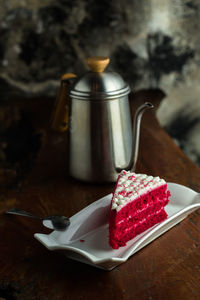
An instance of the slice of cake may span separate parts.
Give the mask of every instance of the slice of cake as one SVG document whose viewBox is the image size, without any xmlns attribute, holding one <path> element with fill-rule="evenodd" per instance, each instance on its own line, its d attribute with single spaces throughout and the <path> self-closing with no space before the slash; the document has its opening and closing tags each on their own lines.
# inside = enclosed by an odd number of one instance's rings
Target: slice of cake
<svg viewBox="0 0 200 300">
<path fill-rule="evenodd" d="M 167 184 L 164 179 L 160 179 L 159 177 L 154 177 L 143 174 L 138 174 L 125 171 L 122 171 L 118 177 L 111 203 L 109 221 L 109 243 L 113 249 L 117 249 L 122 246 L 125 246 L 127 241 L 129 241 L 137 235 L 143 232 L 154 225 L 166 219 L 167 215 L 163 207 L 168 204 L 170 193 L 167 189 Z"/>
</svg>

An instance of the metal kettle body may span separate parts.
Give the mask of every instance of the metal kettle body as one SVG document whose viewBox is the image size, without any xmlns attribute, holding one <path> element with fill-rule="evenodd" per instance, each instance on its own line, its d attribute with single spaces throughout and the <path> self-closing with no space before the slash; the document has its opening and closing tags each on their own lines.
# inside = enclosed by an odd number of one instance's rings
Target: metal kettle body
<svg viewBox="0 0 200 300">
<path fill-rule="evenodd" d="M 106 72 L 106 74 L 102 71 L 109 59 L 100 57 L 95 57 L 88 60 L 88 64 L 93 69 L 82 79 L 77 79 L 68 91 L 62 88 L 64 92 L 60 93 L 58 101 L 69 97 L 69 121 L 67 133 L 68 163 L 69 174 L 73 177 L 80 180 L 91 182 L 112 182 L 116 181 L 120 171 L 124 169 L 133 171 L 137 160 L 139 139 L 140 123 L 143 112 L 148 108 L 152 107 L 152 103 L 146 103 L 137 110 L 134 120 L 134 125 L 132 126 L 128 95 L 130 89 L 116 73 Z M 59 116 L 57 114 L 57 125 L 60 124 Z M 100 68 L 100 63 L 104 62 L 104 66 Z M 54 117 L 54 129 L 56 123 Z M 97 66 L 100 70 L 97 73 Z M 116 90 L 117 83 L 119 85 Z M 64 113 L 62 108 L 61 113 Z"/>
</svg>

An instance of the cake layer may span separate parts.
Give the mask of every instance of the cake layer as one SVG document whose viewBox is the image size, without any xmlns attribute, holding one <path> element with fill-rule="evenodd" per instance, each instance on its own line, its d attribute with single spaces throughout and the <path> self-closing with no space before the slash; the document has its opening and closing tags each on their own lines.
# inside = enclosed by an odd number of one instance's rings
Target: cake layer
<svg viewBox="0 0 200 300">
<path fill-rule="evenodd" d="M 126 229 L 139 221 L 140 221 L 146 218 L 146 216 L 147 216 L 154 213 L 154 214 L 162 209 L 168 203 L 168 199 L 167 198 L 165 202 L 161 201 L 157 201 L 156 203 L 147 204 L 142 208 L 138 210 L 133 211 L 129 210 L 129 206 L 131 205 L 127 205 L 126 210 L 125 216 L 123 218 L 116 220 L 117 219 L 113 219 L 113 224 L 111 221 L 110 223 L 110 227 L 112 231 L 112 225 L 116 230 L 119 228 L 123 230 L 127 230 Z"/>
<path fill-rule="evenodd" d="M 116 224 L 122 219 L 126 219 L 131 215 L 135 214 L 143 209 L 148 206 L 150 206 L 157 203 L 158 207 L 158 209 L 162 206 L 167 205 L 168 201 L 169 201 L 168 198 L 170 194 L 167 190 L 167 186 L 166 184 L 162 186 L 153 190 L 154 191 L 146 192 L 143 196 L 139 196 L 135 199 L 129 201 L 129 203 L 118 211 L 114 210 L 111 210 L 110 215 L 110 223 L 114 223 Z M 130 198 L 131 200 L 131 195 Z"/>
<path fill-rule="evenodd" d="M 109 242 L 113 249 L 118 249 L 119 247 L 126 246 L 127 241 L 131 240 L 132 239 L 139 234 L 143 232 L 156 224 L 166 219 L 167 215 L 163 207 L 158 212 L 151 214 L 147 215 L 145 219 L 141 220 L 129 227 L 125 230 L 123 229 L 114 231 L 110 231 Z"/>
</svg>

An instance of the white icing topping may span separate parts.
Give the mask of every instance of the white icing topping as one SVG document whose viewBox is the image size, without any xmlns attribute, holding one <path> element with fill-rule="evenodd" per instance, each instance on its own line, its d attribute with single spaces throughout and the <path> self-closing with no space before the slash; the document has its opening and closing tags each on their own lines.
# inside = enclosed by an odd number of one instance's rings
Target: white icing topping
<svg viewBox="0 0 200 300">
<path fill-rule="evenodd" d="M 138 197 L 156 188 L 165 184 L 166 184 L 165 180 L 157 176 L 158 177 L 149 176 L 145 174 L 140 174 L 132 173 L 129 171 L 125 171 L 123 170 L 119 176 L 117 187 L 114 193 L 112 201 L 112 210 L 116 209 L 118 211 L 128 203 L 134 200 Z"/>
</svg>

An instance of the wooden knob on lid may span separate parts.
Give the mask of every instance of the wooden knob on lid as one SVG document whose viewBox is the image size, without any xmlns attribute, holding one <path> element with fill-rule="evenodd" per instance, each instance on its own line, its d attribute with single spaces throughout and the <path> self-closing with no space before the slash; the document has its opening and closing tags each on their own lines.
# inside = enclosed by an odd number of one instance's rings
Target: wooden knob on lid
<svg viewBox="0 0 200 300">
<path fill-rule="evenodd" d="M 103 72 L 107 65 L 109 64 L 110 60 L 109 58 L 101 56 L 93 56 L 95 57 L 90 57 L 86 59 L 86 62 L 92 72 L 99 72 L 99 73 Z"/>
</svg>

